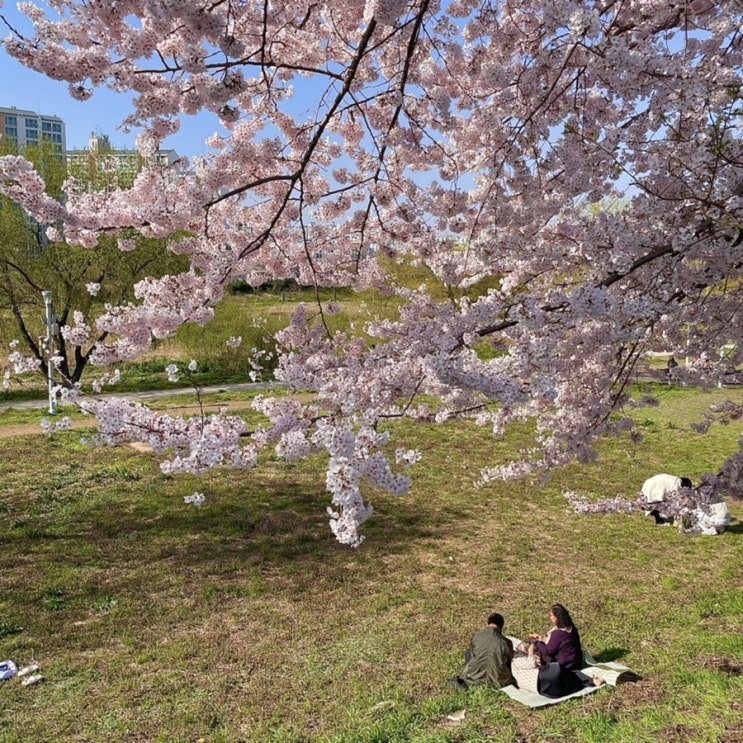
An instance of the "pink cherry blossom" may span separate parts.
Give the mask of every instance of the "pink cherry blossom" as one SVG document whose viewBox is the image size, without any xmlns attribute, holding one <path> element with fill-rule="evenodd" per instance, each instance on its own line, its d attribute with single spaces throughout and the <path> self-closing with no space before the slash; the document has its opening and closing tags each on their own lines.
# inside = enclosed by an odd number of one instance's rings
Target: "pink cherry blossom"
<svg viewBox="0 0 743 743">
<path fill-rule="evenodd" d="M 114 234 L 122 251 L 131 248 L 132 235 L 169 238 L 168 249 L 189 259 L 189 271 L 138 283 L 135 301 L 83 320 L 103 336 L 90 355 L 99 366 L 136 359 L 186 323 L 207 324 L 230 282 L 294 277 L 303 285 L 382 291 L 395 299 L 397 311 L 382 317 L 369 314 L 337 332 L 327 318 L 345 310 L 339 302 L 301 306 L 276 337 L 276 379 L 302 398 L 264 397 L 255 404 L 267 420 L 251 433 L 227 414 L 192 421 L 158 415 L 120 401 L 87 403 L 107 444 L 141 437 L 151 442 L 168 472 L 202 472 L 213 466 L 253 467 L 265 446 L 289 459 L 326 452 L 331 529 L 345 544 L 361 544 L 360 526 L 372 511 L 366 495 L 370 485 L 402 495 L 411 481 L 394 470 L 417 459 L 382 435 L 386 421 L 407 417 L 433 424 L 466 417 L 504 437 L 512 423 L 533 422 L 536 442 L 514 462 L 491 461 L 477 482 L 540 473 L 572 460 L 591 461 L 598 436 L 627 436 L 630 424 L 619 416 L 639 362 L 647 351 L 662 350 L 695 360 L 674 370 L 675 383 L 717 385 L 741 361 L 743 280 L 743 161 L 740 98 L 743 52 L 740 8 L 733 2 L 641 0 L 599 4 L 575 0 L 454 1 L 388 0 L 246 3 L 54 0 L 54 11 L 23 5 L 37 32 L 29 39 L 13 33 L 5 49 L 27 66 L 69 84 L 73 97 L 94 97 L 102 85 L 134 96 L 123 126 L 136 130 L 143 157 L 165 142 L 185 115 L 212 114 L 215 133 L 190 169 L 145 167 L 128 190 L 82 194 L 70 181 L 62 203 L 45 194 L 42 180 L 22 158 L 0 157 L 0 191 L 69 243 L 93 248 L 101 234 Z M 262 379 L 267 356 L 263 348 L 251 354 L 251 376 Z M 720 466 L 732 476 L 743 468 L 743 449 Z M 398 266 L 419 271 L 419 286 L 399 281 Z M 62 332 L 83 332 L 81 322 Z"/>
</svg>

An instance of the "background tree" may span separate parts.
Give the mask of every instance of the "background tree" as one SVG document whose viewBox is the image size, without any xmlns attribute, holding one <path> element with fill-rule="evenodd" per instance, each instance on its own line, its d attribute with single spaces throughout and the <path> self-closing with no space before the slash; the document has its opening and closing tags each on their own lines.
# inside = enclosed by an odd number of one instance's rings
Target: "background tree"
<svg viewBox="0 0 743 743">
<path fill-rule="evenodd" d="M 361 335 L 329 332 L 324 317 L 339 306 L 301 308 L 278 338 L 282 353 L 276 375 L 293 388 L 317 393 L 306 405 L 287 399 L 259 401 L 271 424 L 249 437 L 239 419 L 165 423 L 138 407 L 96 407 L 103 435 L 113 441 L 140 438 L 175 452 L 165 469 L 197 471 L 222 462 L 251 467 L 260 448 L 272 444 L 287 459 L 323 449 L 329 454 L 327 485 L 332 495 L 331 526 L 341 541 L 359 544 L 358 526 L 371 512 L 360 490 L 364 482 L 402 494 L 409 483 L 391 470 L 383 422 L 403 415 L 436 422 L 469 415 L 501 436 L 512 421 L 533 420 L 538 444 L 519 461 L 483 471 L 482 481 L 548 470 L 575 457 L 589 460 L 596 436 L 626 431 L 627 423 L 613 415 L 627 402 L 626 385 L 651 339 L 661 338 L 669 352 L 687 348 L 701 362 L 683 371 L 689 381 L 714 383 L 721 370 L 707 363 L 723 342 L 736 344 L 729 362 L 740 362 L 743 160 L 740 144 L 742 22 L 739 3 L 708 0 L 559 0 L 389 0 L 204 4 L 199 0 L 164 5 L 142 0 L 100 4 L 61 0 L 54 6 L 66 20 L 49 22 L 35 9 L 38 36 L 6 41 L 7 50 L 26 65 L 69 83 L 72 96 L 86 100 L 100 84 L 137 93 L 124 125 L 142 127 L 137 146 L 146 157 L 177 127 L 181 116 L 210 110 L 227 132 L 207 141 L 213 153 L 197 161 L 193 179 L 178 183 L 163 172 L 145 168 L 128 191 L 70 197 L 63 206 L 40 195 L 38 178 L 6 160 L 3 189 L 41 221 L 62 220 L 67 243 L 94 246 L 99 236 L 130 228 L 149 238 L 187 231 L 177 250 L 190 258 L 190 271 L 141 284 L 137 304 L 109 309 L 96 322 L 117 340 L 96 346 L 92 358 L 101 365 L 135 357 L 184 322 L 206 322 L 230 280 L 297 274 L 302 283 L 398 291 L 401 311 L 395 320 L 370 319 Z M 377 258 L 428 266 L 448 287 L 472 288 L 475 294 L 441 302 L 423 286 L 413 291 L 395 286 Z M 477 349 L 484 338 L 506 350 L 494 358 L 481 358 Z M 627 208 L 596 212 L 590 205 L 621 196 Z"/>
<path fill-rule="evenodd" d="M 87 323 L 105 304 L 120 305 L 134 299 L 134 285 L 142 277 L 151 275 L 160 276 L 185 263 L 165 250 L 166 239 L 145 238 L 132 231 L 115 236 L 102 233 L 93 248 L 84 248 L 49 239 L 47 232 L 48 225 L 37 221 L 6 196 L 0 196 L 0 307 L 13 318 L 16 331 L 11 337 L 22 341 L 23 346 L 38 363 L 37 368 L 45 377 L 47 372 L 45 340 L 46 330 L 39 318 L 45 313 L 41 291 L 53 291 L 54 310 L 61 328 L 71 331 L 56 334 L 53 352 L 57 358 L 58 381 L 66 387 L 80 381 L 89 361 L 91 350 L 109 334 L 104 330 L 97 331 Z M 63 197 L 62 185 L 68 176 L 64 155 L 43 139 L 40 144 L 28 146 L 21 155 L 42 178 L 49 195 L 61 202 Z M 98 179 L 92 184 L 81 171 L 76 180 L 76 188 L 86 191 L 99 184 Z M 0 152 L 18 156 L 12 143 L 3 142 Z M 120 249 L 119 241 L 123 241 L 126 250 Z M 134 177 L 128 177 L 129 186 Z"/>
</svg>

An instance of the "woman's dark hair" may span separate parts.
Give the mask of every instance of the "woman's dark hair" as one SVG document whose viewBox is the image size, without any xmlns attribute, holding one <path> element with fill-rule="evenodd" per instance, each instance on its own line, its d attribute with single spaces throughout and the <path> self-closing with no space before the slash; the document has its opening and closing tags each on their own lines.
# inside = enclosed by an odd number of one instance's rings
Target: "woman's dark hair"
<svg viewBox="0 0 743 743">
<path fill-rule="evenodd" d="M 564 629 L 575 626 L 573 621 L 567 609 L 562 604 L 555 604 L 551 606 L 551 611 L 557 620 L 556 626 L 559 628 Z"/>
</svg>

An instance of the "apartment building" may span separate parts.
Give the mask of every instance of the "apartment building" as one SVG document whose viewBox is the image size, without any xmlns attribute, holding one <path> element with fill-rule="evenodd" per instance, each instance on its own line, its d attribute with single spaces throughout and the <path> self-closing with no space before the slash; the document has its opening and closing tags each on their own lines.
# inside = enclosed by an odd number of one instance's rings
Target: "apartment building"
<svg viewBox="0 0 743 743">
<path fill-rule="evenodd" d="M 12 141 L 22 149 L 29 145 L 39 144 L 44 139 L 51 142 L 63 152 L 66 148 L 66 133 L 64 121 L 60 117 L 41 114 L 28 110 L 18 109 L 14 107 L 0 107 L 0 137 Z"/>
<path fill-rule="evenodd" d="M 106 190 L 130 184 L 145 164 L 164 166 L 170 166 L 178 163 L 180 167 L 175 171 L 176 177 L 184 174 L 185 162 L 181 168 L 180 157 L 174 149 L 159 150 L 150 157 L 145 158 L 135 149 L 113 149 L 106 135 L 100 136 L 94 134 L 90 136 L 88 150 L 69 150 L 64 153 L 70 174 L 93 190 Z"/>
</svg>

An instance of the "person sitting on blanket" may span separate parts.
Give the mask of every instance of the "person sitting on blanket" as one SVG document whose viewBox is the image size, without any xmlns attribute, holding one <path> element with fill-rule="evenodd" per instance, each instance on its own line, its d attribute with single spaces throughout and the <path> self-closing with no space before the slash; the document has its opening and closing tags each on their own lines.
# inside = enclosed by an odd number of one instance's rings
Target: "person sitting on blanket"
<svg viewBox="0 0 743 743">
<path fill-rule="evenodd" d="M 589 676 L 580 671 L 583 664 L 583 653 L 579 633 L 567 609 L 562 604 L 554 604 L 550 611 L 550 620 L 553 626 L 544 637 L 534 634 L 529 636 L 530 642 L 528 653 L 535 656 L 540 666 L 537 682 L 538 692 L 546 697 L 557 698 L 571 694 L 586 686 L 599 686 L 604 683 L 603 679 Z"/>
<path fill-rule="evenodd" d="M 462 689 L 478 685 L 487 685 L 496 689 L 516 683 L 511 671 L 511 666 L 514 652 L 512 641 L 503 635 L 504 619 L 500 613 L 492 613 L 487 620 L 487 627 L 477 631 L 472 636 L 469 648 L 465 655 L 465 666 L 461 676 L 449 680 L 446 684 Z"/>
</svg>

